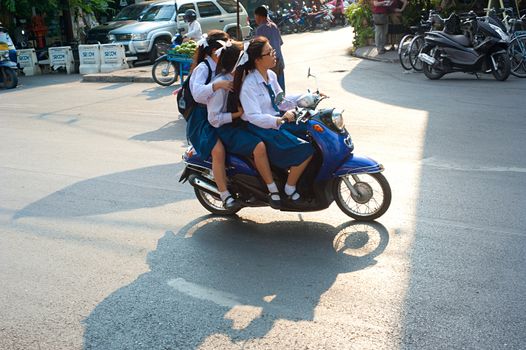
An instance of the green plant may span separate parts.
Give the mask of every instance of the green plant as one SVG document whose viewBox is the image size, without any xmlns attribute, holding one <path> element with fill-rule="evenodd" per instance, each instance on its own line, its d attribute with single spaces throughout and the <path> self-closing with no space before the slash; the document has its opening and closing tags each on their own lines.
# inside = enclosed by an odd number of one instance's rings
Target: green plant
<svg viewBox="0 0 526 350">
<path fill-rule="evenodd" d="M 372 13 L 367 1 L 365 0 L 360 0 L 355 3 L 351 4 L 346 11 L 346 15 L 354 31 L 354 35 L 353 44 L 354 48 L 360 47 L 366 45 L 368 40 L 374 37 L 374 30 L 372 26 Z"/>
</svg>

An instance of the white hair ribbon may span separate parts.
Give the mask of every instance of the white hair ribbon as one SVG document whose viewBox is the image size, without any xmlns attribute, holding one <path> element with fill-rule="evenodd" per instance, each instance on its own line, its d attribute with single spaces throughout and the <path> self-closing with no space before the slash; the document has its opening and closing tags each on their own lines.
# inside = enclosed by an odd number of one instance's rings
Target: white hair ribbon
<svg viewBox="0 0 526 350">
<path fill-rule="evenodd" d="M 215 55 L 219 58 L 221 54 L 224 49 L 232 46 L 232 43 L 230 39 L 226 41 L 227 42 L 221 40 L 217 40 L 217 41 L 222 47 L 220 48 L 215 51 Z"/>
<path fill-rule="evenodd" d="M 198 46 L 201 47 L 205 48 L 209 46 L 207 40 L 208 36 L 207 34 L 203 34 L 201 38 L 201 39 L 198 40 L 197 43 Z"/>
<path fill-rule="evenodd" d="M 248 42 L 244 42 L 244 49 L 240 54 L 237 64 L 235 66 L 236 68 L 243 65 L 249 61 L 249 56 L 247 50 L 250 43 L 250 42 L 246 41 Z"/>
</svg>

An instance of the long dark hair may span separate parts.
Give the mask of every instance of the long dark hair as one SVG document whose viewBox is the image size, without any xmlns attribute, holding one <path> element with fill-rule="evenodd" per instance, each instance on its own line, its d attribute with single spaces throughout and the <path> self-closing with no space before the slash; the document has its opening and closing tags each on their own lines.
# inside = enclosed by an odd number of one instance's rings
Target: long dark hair
<svg viewBox="0 0 526 350">
<path fill-rule="evenodd" d="M 219 30 L 212 30 L 207 33 L 208 37 L 207 38 L 208 47 L 199 46 L 194 55 L 192 66 L 190 71 L 193 71 L 199 64 L 205 60 L 206 56 L 211 56 L 213 50 L 223 46 L 217 40 L 228 41 L 230 37 L 226 32 Z"/>
<path fill-rule="evenodd" d="M 233 71 L 238 60 L 240 53 L 242 50 L 242 43 L 235 41 L 231 41 L 231 46 L 226 47 L 222 50 L 217 66 L 216 70 L 216 74 L 229 73 Z"/>
<path fill-rule="evenodd" d="M 240 105 L 239 97 L 241 90 L 242 85 L 245 75 L 256 68 L 255 63 L 256 59 L 261 58 L 262 56 L 263 49 L 269 42 L 267 38 L 262 36 L 258 36 L 251 40 L 249 45 L 246 51 L 249 57 L 248 61 L 243 65 L 237 67 L 234 76 L 234 90 L 231 96 L 232 101 L 229 101 L 229 105 L 234 104 Z"/>
</svg>

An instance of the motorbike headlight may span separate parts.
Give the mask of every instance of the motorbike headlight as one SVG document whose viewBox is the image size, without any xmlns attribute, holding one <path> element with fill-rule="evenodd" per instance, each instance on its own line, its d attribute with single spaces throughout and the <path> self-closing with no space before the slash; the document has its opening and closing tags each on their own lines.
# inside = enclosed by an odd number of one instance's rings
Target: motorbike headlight
<svg viewBox="0 0 526 350">
<path fill-rule="evenodd" d="M 141 33 L 139 34 L 132 34 L 131 36 L 132 40 L 139 41 L 143 41 L 147 39 L 147 34 L 145 33 Z"/>
<path fill-rule="evenodd" d="M 7 50 L 0 50 L 0 58 L 3 59 L 9 59 L 9 51 Z"/>
<path fill-rule="evenodd" d="M 343 130 L 344 126 L 344 120 L 342 114 L 343 114 L 343 110 L 334 110 L 332 113 L 332 121 L 335 126 L 340 130 Z"/>
<path fill-rule="evenodd" d="M 110 34 L 108 35 L 108 39 L 111 43 L 112 42 L 116 41 L 116 36 L 112 34 Z"/>
</svg>

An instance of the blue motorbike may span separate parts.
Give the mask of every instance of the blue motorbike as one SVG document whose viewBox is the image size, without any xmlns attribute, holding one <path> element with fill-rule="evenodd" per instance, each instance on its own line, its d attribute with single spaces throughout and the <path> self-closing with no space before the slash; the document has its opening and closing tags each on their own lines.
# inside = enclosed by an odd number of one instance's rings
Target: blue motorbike
<svg viewBox="0 0 526 350">
<path fill-rule="evenodd" d="M 389 183 L 381 173 L 384 169 L 382 165 L 370 158 L 353 154 L 354 146 L 350 135 L 345 127 L 341 111 L 334 109 L 317 109 L 318 104 L 325 98 L 317 92 L 303 95 L 297 102 L 296 117 L 296 124 L 304 123 L 307 137 L 315 151 L 312 159 L 299 181 L 297 187 L 303 198 L 301 206 L 283 201 L 279 210 L 299 212 L 318 211 L 328 208 L 334 200 L 345 214 L 357 220 L 367 221 L 376 219 L 386 213 L 391 201 L 391 191 Z M 242 208 L 224 209 L 213 175 L 210 159 L 202 159 L 191 145 L 182 156 L 186 166 L 179 181 L 184 182 L 188 181 L 194 188 L 195 195 L 203 207 L 214 214 L 225 215 L 232 215 L 244 207 L 268 207 L 268 189 L 258 173 L 251 159 L 247 159 L 227 153 L 226 165 L 229 189 L 239 202 Z M 278 188 L 284 188 L 288 172 L 273 168 L 273 175 Z"/>
<path fill-rule="evenodd" d="M 2 30 L 4 29 L 0 24 L 0 85 L 7 89 L 11 89 L 16 87 L 18 83 L 17 71 L 16 56 L 16 51 L 9 36 L 6 31 Z"/>
<path fill-rule="evenodd" d="M 181 64 L 181 58 L 174 54 L 174 49 L 182 44 L 183 40 L 182 33 L 183 29 L 181 29 L 173 36 L 171 45 L 168 50 L 168 53 L 164 54 L 157 58 L 152 67 L 152 79 L 158 84 L 164 86 L 169 86 L 176 82 L 178 77 L 188 73 L 193 58 L 187 58 L 183 64 Z"/>
</svg>

